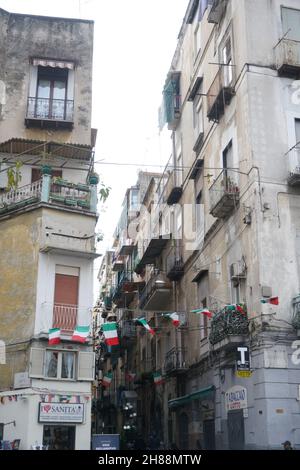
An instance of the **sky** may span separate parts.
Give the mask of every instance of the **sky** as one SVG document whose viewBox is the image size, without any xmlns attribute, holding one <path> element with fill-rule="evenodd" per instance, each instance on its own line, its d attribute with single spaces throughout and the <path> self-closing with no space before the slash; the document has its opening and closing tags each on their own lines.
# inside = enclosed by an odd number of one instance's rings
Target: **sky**
<svg viewBox="0 0 300 470">
<path fill-rule="evenodd" d="M 95 20 L 94 41 L 93 88 L 93 101 L 92 126 L 98 129 L 98 133 L 95 156 L 95 168 L 106 185 L 111 187 L 110 195 L 105 205 L 99 208 L 100 214 L 96 230 L 104 234 L 104 240 L 98 246 L 98 251 L 102 253 L 111 247 L 113 233 L 121 211 L 121 206 L 126 189 L 136 182 L 139 169 L 148 169 L 154 171 L 162 170 L 170 155 L 163 139 L 158 130 L 158 109 L 161 103 L 163 86 L 176 47 L 178 35 L 189 0 L 53 0 L 49 2 L 38 0 L 0 0 L 0 7 L 11 12 L 26 13 L 30 14 L 90 19 Z M 95 264 L 95 278 L 101 261 L 101 257 Z M 97 297 L 97 286 L 95 282 L 94 289 Z M 155 168 L 151 165 L 162 165 Z"/>
</svg>

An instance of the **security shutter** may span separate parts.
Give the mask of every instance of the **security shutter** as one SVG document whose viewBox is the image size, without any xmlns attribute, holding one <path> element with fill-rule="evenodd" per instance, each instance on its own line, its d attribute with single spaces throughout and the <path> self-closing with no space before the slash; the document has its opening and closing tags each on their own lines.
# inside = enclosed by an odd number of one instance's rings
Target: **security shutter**
<svg viewBox="0 0 300 470">
<path fill-rule="evenodd" d="M 92 352 L 79 352 L 78 359 L 78 380 L 91 381 L 93 381 L 95 377 L 95 354 Z"/>
<path fill-rule="evenodd" d="M 44 363 L 44 354 L 45 350 L 41 348 L 31 348 L 30 355 L 30 363 L 29 376 L 31 377 L 42 378 L 44 375 L 43 367 Z"/>
</svg>

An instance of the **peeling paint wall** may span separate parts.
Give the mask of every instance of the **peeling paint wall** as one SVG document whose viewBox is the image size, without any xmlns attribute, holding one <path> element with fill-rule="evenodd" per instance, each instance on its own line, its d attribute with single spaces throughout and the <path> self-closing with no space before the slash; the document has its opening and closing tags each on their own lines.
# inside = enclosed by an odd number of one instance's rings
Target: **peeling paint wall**
<svg viewBox="0 0 300 470">
<path fill-rule="evenodd" d="M 0 104 L 0 142 L 15 137 L 45 140 L 51 140 L 91 145 L 92 58 L 93 46 L 93 22 L 82 20 L 73 20 L 6 13 L 0 10 L 0 81 L 4 82 L 6 94 L 5 104 Z M 30 67 L 30 60 L 33 57 L 71 61 L 75 62 L 74 103 L 74 126 L 73 130 L 26 129 L 24 123 L 27 107 L 27 99 L 29 95 Z"/>
</svg>

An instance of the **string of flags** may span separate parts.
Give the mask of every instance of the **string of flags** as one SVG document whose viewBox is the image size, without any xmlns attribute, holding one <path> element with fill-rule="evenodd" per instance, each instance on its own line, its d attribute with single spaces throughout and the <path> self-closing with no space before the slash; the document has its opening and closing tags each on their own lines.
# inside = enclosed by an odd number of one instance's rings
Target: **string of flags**
<svg viewBox="0 0 300 470">
<path fill-rule="evenodd" d="M 105 341 L 108 346 L 115 346 L 119 344 L 117 327 L 117 323 L 115 322 L 107 322 L 102 325 L 102 328 L 105 339 Z"/>
<path fill-rule="evenodd" d="M 154 329 L 150 327 L 150 326 L 147 322 L 147 320 L 143 317 L 141 318 L 139 318 L 133 319 L 138 322 L 143 326 L 144 326 L 147 331 L 152 335 L 155 335 L 155 333 Z"/>
<path fill-rule="evenodd" d="M 163 314 L 163 316 L 168 318 L 172 320 L 173 325 L 176 327 L 180 326 L 180 322 L 179 315 L 177 312 L 175 312 L 171 313 Z"/>
<path fill-rule="evenodd" d="M 161 371 L 155 371 L 157 372 L 153 372 L 153 377 L 154 383 L 156 386 L 161 384 L 164 383 L 164 379 L 163 379 Z"/>
<path fill-rule="evenodd" d="M 82 403 L 82 396 L 80 395 L 68 395 L 48 394 L 39 394 L 39 396 L 42 402 L 49 403 L 75 403 L 79 404 Z M 17 402 L 21 399 L 25 399 L 24 398 L 32 395 L 27 394 L 11 394 L 13 395 L 8 395 L 0 397 L 0 403 L 3 405 L 8 402 Z M 89 401 L 90 397 L 88 396 L 84 396 L 85 401 Z"/>
</svg>

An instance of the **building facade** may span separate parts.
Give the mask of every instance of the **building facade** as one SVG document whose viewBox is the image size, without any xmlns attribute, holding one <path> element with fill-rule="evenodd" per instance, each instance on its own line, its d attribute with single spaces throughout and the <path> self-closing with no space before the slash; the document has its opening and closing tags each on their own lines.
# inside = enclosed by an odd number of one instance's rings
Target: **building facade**
<svg viewBox="0 0 300 470">
<path fill-rule="evenodd" d="M 94 379 L 94 354 L 91 341 L 79 342 L 71 338 L 77 326 L 90 329 L 93 303 L 93 260 L 97 257 L 94 232 L 97 219 L 97 178 L 93 173 L 93 149 L 97 132 L 91 128 L 93 27 L 92 21 L 13 14 L 0 9 L 0 244 L 0 318 L 1 338 L 6 348 L 6 363 L 0 365 L 0 421 L 3 425 L 3 440 L 20 440 L 20 450 L 44 445 L 51 449 L 90 449 L 91 411 L 91 383 Z M 60 343 L 49 346 L 49 331 L 55 328 L 60 332 Z"/>
<path fill-rule="evenodd" d="M 170 159 L 154 191 L 155 195 L 144 211 L 140 211 L 136 234 L 132 236 L 131 249 L 138 254 L 132 268 L 146 284 L 130 303 L 115 303 L 117 308 L 129 308 L 135 318 L 145 317 L 156 333 L 136 334 L 135 371 L 144 373 L 136 385 L 141 404 L 139 428 L 146 440 L 153 432 L 169 448 L 173 442 L 181 449 L 276 449 L 288 438 L 296 447 L 300 445 L 300 419 L 299 396 L 300 375 L 298 355 L 299 313 L 299 274 L 298 237 L 300 109 L 299 99 L 299 37 L 300 13 L 298 1 L 224 0 L 190 0 L 178 38 L 177 47 L 163 88 L 163 101 L 160 111 L 160 127 L 169 129 L 171 137 Z M 165 314 L 174 312 L 180 315 L 180 325 L 176 328 Z M 163 384 L 155 385 L 151 374 L 160 371 L 164 379 Z M 250 363 L 241 357 L 239 347 L 250 353 Z"/>
</svg>

